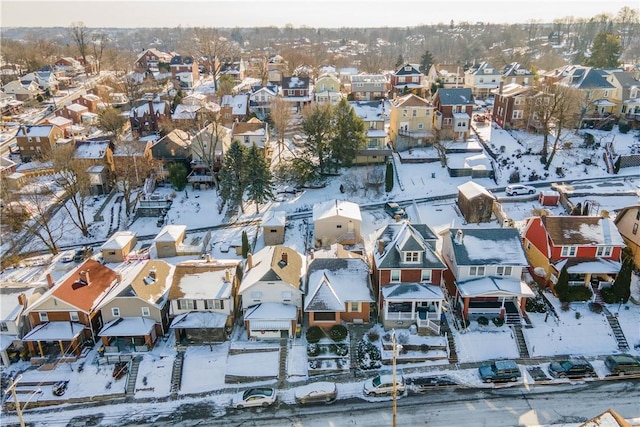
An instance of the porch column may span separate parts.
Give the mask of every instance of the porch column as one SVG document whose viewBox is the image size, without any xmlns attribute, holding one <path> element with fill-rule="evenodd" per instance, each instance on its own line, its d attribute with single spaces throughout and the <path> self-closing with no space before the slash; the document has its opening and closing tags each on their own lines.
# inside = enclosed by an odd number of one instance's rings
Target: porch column
<svg viewBox="0 0 640 427">
<path fill-rule="evenodd" d="M 467 320 L 468 314 L 470 301 L 470 297 L 466 297 L 462 300 L 464 301 L 463 314 L 463 318 Z"/>
<path fill-rule="evenodd" d="M 416 318 L 416 301 L 412 301 L 412 305 L 411 320 L 415 320 Z"/>
<path fill-rule="evenodd" d="M 525 297 L 521 297 L 520 300 L 520 309 L 521 313 L 525 313 L 526 309 L 526 302 L 527 298 Z"/>
<path fill-rule="evenodd" d="M 64 355 L 65 355 L 65 352 L 64 347 L 62 343 L 62 340 L 58 340 L 58 342 L 61 354 Z"/>
<path fill-rule="evenodd" d="M 149 348 L 150 351 L 153 346 L 153 344 L 151 339 L 151 335 L 146 335 L 145 338 L 145 343 Z"/>
<path fill-rule="evenodd" d="M 500 298 L 502 299 L 501 300 L 500 315 L 499 315 L 501 319 L 504 319 L 505 317 L 505 311 L 506 313 L 505 304 L 505 298 L 504 296 Z"/>
<path fill-rule="evenodd" d="M 41 357 L 44 357 L 45 356 L 41 341 L 37 341 L 40 354 Z"/>
<path fill-rule="evenodd" d="M 437 318 L 439 319 L 442 313 L 442 301 L 436 301 L 436 308 Z"/>
<path fill-rule="evenodd" d="M 592 273 L 586 273 L 585 276 L 585 284 L 583 284 L 587 287 L 590 287 L 591 281 Z"/>
<path fill-rule="evenodd" d="M 384 315 L 383 319 L 386 320 L 387 320 L 388 316 L 388 300 L 385 299 L 383 305 L 383 311 Z"/>
</svg>

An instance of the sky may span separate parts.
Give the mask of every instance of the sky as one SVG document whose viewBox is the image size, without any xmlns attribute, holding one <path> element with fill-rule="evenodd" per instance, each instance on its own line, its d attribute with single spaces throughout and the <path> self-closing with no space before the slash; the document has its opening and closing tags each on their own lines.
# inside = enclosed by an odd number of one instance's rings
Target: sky
<svg viewBox="0 0 640 427">
<path fill-rule="evenodd" d="M 638 8 L 638 0 L 612 0 L 608 1 L 578 0 L 537 1 L 529 0 L 488 0 L 483 2 L 464 0 L 409 0 L 393 1 L 373 0 L 321 1 L 313 0 L 279 1 L 266 0 L 244 1 L 199 0 L 193 1 L 165 0 L 142 0 L 120 1 L 88 0 L 79 1 L 35 0 L 4 1 L 0 3 L 1 27 L 45 27 L 68 26 L 71 22 L 82 21 L 87 27 L 117 27 L 124 28 L 147 27 L 186 27 L 201 26 L 232 27 L 301 26 L 327 28 L 354 27 L 400 27 L 463 21 L 474 22 L 515 23 L 532 21 L 548 22 L 569 16 L 588 18 L 601 13 L 615 14 L 624 6 Z"/>
</svg>

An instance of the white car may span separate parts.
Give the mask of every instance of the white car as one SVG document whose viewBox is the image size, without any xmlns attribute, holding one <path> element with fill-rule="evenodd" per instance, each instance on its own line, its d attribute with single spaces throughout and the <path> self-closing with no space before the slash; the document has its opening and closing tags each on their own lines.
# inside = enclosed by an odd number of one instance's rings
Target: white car
<svg viewBox="0 0 640 427">
<path fill-rule="evenodd" d="M 505 191 L 508 196 L 519 195 L 535 194 L 538 190 L 534 187 L 520 184 L 514 184 L 508 185 L 505 189 Z"/>
<path fill-rule="evenodd" d="M 365 395 L 370 396 L 392 395 L 394 389 L 393 382 L 393 375 L 387 374 L 385 375 L 379 375 L 369 380 L 365 381 L 363 390 Z M 396 386 L 395 384 L 396 395 L 403 394 L 405 390 L 405 381 L 403 376 L 398 374 L 396 377 Z"/>
<path fill-rule="evenodd" d="M 232 399 L 232 406 L 236 409 L 241 409 L 247 407 L 254 407 L 258 406 L 263 407 L 267 407 L 273 404 L 276 400 L 276 390 L 273 388 L 258 387 L 246 389 L 245 391 L 236 394 Z"/>
<path fill-rule="evenodd" d="M 68 263 L 73 261 L 74 259 L 75 252 L 73 251 L 68 251 L 64 253 L 60 259 L 63 263 Z"/>
</svg>

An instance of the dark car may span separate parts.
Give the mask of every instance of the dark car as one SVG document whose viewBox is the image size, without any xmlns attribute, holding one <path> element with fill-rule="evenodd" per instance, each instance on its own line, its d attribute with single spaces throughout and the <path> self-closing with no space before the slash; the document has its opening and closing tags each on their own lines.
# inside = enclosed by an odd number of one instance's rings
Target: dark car
<svg viewBox="0 0 640 427">
<path fill-rule="evenodd" d="M 403 208 L 398 205 L 398 203 L 394 202 L 386 202 L 384 208 L 385 212 L 387 212 L 392 218 L 396 218 L 397 216 L 401 218 L 408 218 L 407 214 Z"/>
<path fill-rule="evenodd" d="M 294 392 L 294 396 L 297 403 L 304 404 L 316 402 L 329 403 L 333 403 L 337 398 L 337 385 L 333 382 L 326 382 L 323 381 L 312 383 L 296 388 Z"/>
<path fill-rule="evenodd" d="M 427 376 L 423 377 L 406 378 L 406 383 L 411 390 L 420 392 L 429 389 L 440 387 L 449 387 L 458 385 L 452 378 L 445 376 Z"/>
<path fill-rule="evenodd" d="M 479 368 L 479 374 L 482 381 L 486 383 L 495 382 L 503 382 L 508 381 L 515 382 L 522 376 L 518 366 L 514 361 L 508 360 L 503 361 L 497 361 L 487 365 L 481 365 Z"/>
<path fill-rule="evenodd" d="M 75 261 L 73 262 L 80 262 L 91 256 L 93 252 L 93 248 L 89 246 L 88 246 L 77 249 L 76 249 L 73 260 Z"/>
<path fill-rule="evenodd" d="M 577 378 L 592 377 L 596 376 L 594 368 L 588 361 L 581 359 L 567 359 L 551 363 L 549 366 L 549 371 L 550 375 L 556 378 Z"/>
<path fill-rule="evenodd" d="M 640 359 L 630 355 L 626 354 L 619 355 L 611 355 L 606 357 L 604 362 L 607 368 L 615 375 L 622 375 L 631 374 L 640 375 Z"/>
</svg>

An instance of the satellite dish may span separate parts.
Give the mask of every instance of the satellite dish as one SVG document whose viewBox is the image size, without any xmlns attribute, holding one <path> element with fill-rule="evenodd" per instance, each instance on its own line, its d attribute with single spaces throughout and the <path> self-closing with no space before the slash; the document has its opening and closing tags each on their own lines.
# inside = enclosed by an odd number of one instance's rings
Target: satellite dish
<svg viewBox="0 0 640 427">
<path fill-rule="evenodd" d="M 534 274 L 538 276 L 546 276 L 546 272 L 544 268 L 542 267 L 538 267 L 534 268 Z"/>
</svg>

